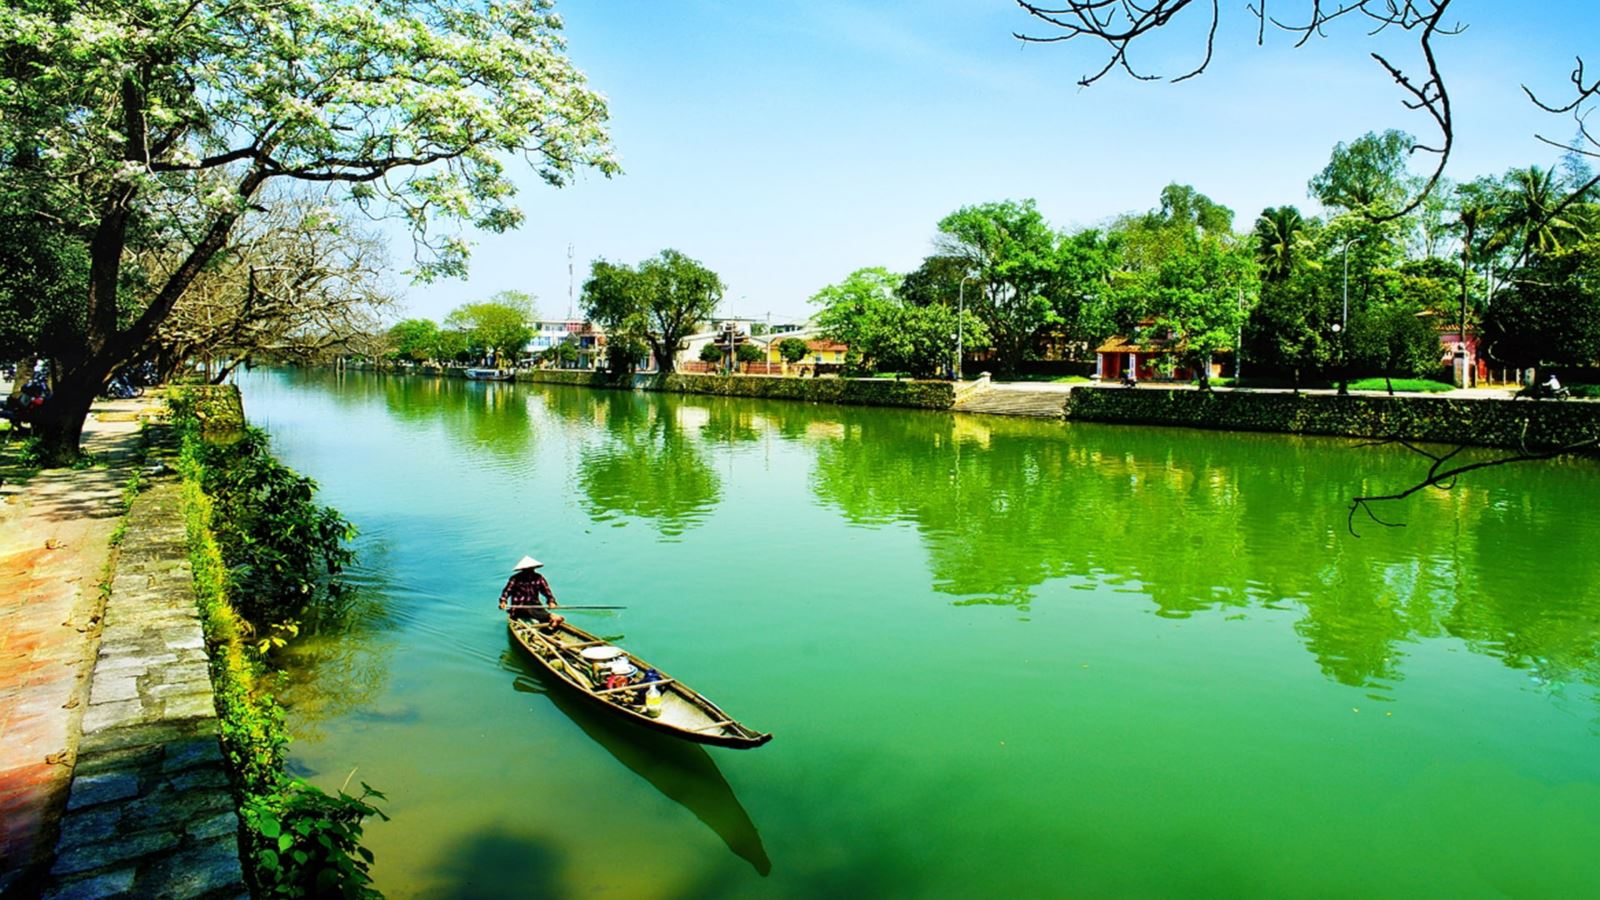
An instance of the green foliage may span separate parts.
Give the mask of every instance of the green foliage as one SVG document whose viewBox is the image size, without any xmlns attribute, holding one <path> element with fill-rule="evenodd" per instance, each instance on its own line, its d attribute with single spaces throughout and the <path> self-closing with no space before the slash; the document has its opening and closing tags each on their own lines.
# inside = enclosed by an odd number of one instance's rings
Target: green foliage
<svg viewBox="0 0 1600 900">
<path fill-rule="evenodd" d="M 440 227 L 448 221 L 497 232 L 518 226 L 523 216 L 514 204 L 519 185 L 507 160 L 521 159 L 547 184 L 560 186 L 585 167 L 610 175 L 620 170 L 610 148 L 605 102 L 566 57 L 560 21 L 548 0 L 508 3 L 444 0 L 417 3 L 130 0 L 86 4 L 55 0 L 22 0 L 6 5 L 0 35 L 0 206 L 26 222 L 53 221 L 94 273 L 71 290 L 69 318 L 84 323 L 83 339 L 61 346 L 62 378 L 40 426 L 53 459 L 73 455 L 90 403 L 115 369 L 141 353 L 200 274 L 215 265 L 237 227 L 270 199 L 271 184 L 301 181 L 321 185 L 370 212 L 402 219 L 413 232 L 418 278 L 464 274 L 469 245 Z"/>
<path fill-rule="evenodd" d="M 514 360 L 533 335 L 531 322 L 536 316 L 531 295 L 513 291 L 502 291 L 489 301 L 466 304 L 455 309 L 445 319 L 445 329 L 465 334 L 468 349 L 480 355 Z"/>
<path fill-rule="evenodd" d="M 1490 354 L 1496 359 L 1518 366 L 1589 366 L 1600 360 L 1600 240 L 1587 240 L 1571 248 L 1536 256 L 1507 289 L 1496 297 L 1485 324 Z"/>
<path fill-rule="evenodd" d="M 1038 211 L 1033 200 L 992 203 L 964 207 L 945 217 L 938 225 L 941 254 L 961 260 L 968 272 L 976 276 L 965 305 L 986 326 L 1001 372 L 1009 372 L 1033 353 L 1034 339 L 1045 327 L 1063 322 L 1051 298 L 1060 269 L 1058 252 L 1060 238 Z"/>
<path fill-rule="evenodd" d="M 808 349 L 806 342 L 797 338 L 785 338 L 777 342 L 777 349 L 782 359 L 791 364 L 797 363 L 807 355 Z"/>
<path fill-rule="evenodd" d="M 14 360 L 38 354 L 52 359 L 82 341 L 86 324 L 79 298 L 87 285 L 88 255 L 86 246 L 46 216 L 32 216 L 0 202 L 0 359 Z"/>
<path fill-rule="evenodd" d="M 905 301 L 900 292 L 902 278 L 880 267 L 857 270 L 840 283 L 825 287 L 810 299 L 824 307 L 815 319 L 826 337 L 846 344 L 846 371 L 864 375 L 878 370 L 905 371 L 922 378 L 935 376 L 952 366 L 958 330 L 956 309 L 939 303 L 919 305 Z M 971 312 L 965 318 L 965 336 L 972 345 L 982 346 L 987 340 L 987 329 Z"/>
<path fill-rule="evenodd" d="M 232 604 L 244 618 L 261 628 L 336 611 L 347 589 L 337 577 L 354 555 L 343 543 L 354 536 L 354 528 L 334 510 L 314 503 L 315 484 L 273 458 L 265 432 L 246 426 L 236 439 L 223 443 L 193 441 L 203 491 L 217 504 L 213 528 L 229 570 L 229 594 Z M 180 429 L 197 431 L 201 422 L 193 395 L 179 392 L 170 399 L 175 422 Z"/>
<path fill-rule="evenodd" d="M 437 332 L 430 357 L 436 360 L 465 362 L 471 359 L 472 355 L 469 348 L 470 338 L 464 331 L 446 328 Z"/>
<path fill-rule="evenodd" d="M 720 363 L 724 360 L 726 353 L 724 349 L 715 342 L 708 342 L 701 347 L 698 356 L 700 361 L 708 363 Z"/>
<path fill-rule="evenodd" d="M 174 397 L 174 422 L 180 433 L 179 472 L 182 478 L 182 503 L 197 603 L 208 648 L 221 743 L 244 823 L 242 842 L 247 876 L 257 897 L 375 897 L 368 874 L 372 852 L 360 846 L 361 824 L 368 815 L 387 816 L 364 801 L 383 796 L 364 785 L 361 797 L 331 796 L 310 785 L 288 778 L 283 771 L 284 753 L 289 740 L 282 709 L 263 687 L 269 679 L 260 648 L 246 639 L 255 629 L 235 612 L 229 598 L 231 574 L 214 531 L 218 515 L 213 499 L 204 489 L 209 454 L 199 428 L 195 395 Z"/>
<path fill-rule="evenodd" d="M 409 360 L 419 362 L 436 357 L 439 340 L 439 328 L 433 321 L 425 319 L 408 319 L 397 323 L 390 328 L 387 335 L 391 346 L 391 358 Z"/>
<path fill-rule="evenodd" d="M 1430 374 L 1439 368 L 1441 350 L 1435 318 L 1418 304 L 1403 298 L 1392 301 L 1373 304 L 1352 320 L 1347 336 L 1350 365 L 1358 371 L 1373 371 L 1391 377 L 1406 377 Z"/>
<path fill-rule="evenodd" d="M 360 845 L 364 821 L 372 815 L 386 821 L 389 817 L 366 800 L 387 798 L 363 782 L 360 797 L 342 792 L 334 797 L 299 779 L 292 779 L 277 793 L 251 798 L 240 809 L 246 827 L 257 839 L 252 842 L 256 879 L 263 893 L 276 897 L 319 897 L 374 898 L 383 896 L 370 886 L 371 851 Z"/>
<path fill-rule="evenodd" d="M 1352 212 L 1369 212 L 1380 214 L 1395 211 L 1405 205 L 1408 196 L 1420 188 L 1420 181 L 1409 172 L 1408 165 L 1415 138 L 1396 129 L 1379 133 L 1370 132 L 1348 144 L 1342 142 L 1336 145 L 1325 168 L 1309 181 L 1309 191 L 1325 206 Z"/>
<path fill-rule="evenodd" d="M 1281 282 L 1290 277 L 1301 265 L 1306 263 L 1313 249 L 1307 235 L 1307 224 L 1297 208 L 1292 205 L 1265 209 L 1257 220 L 1253 235 L 1256 249 L 1256 259 L 1264 281 Z"/>
<path fill-rule="evenodd" d="M 901 281 L 900 277 L 881 267 L 857 269 L 839 283 L 822 288 L 810 298 L 810 302 L 823 307 L 814 320 L 825 336 L 846 345 L 845 366 L 847 372 L 868 373 L 877 368 L 883 340 L 893 325 L 891 321 L 897 302 L 895 295 Z"/>
<path fill-rule="evenodd" d="M 586 315 L 604 327 L 613 346 L 623 337 L 648 346 L 664 373 L 672 371 L 684 339 L 713 316 L 725 286 L 714 272 L 678 251 L 668 249 L 634 267 L 597 260 L 592 264 L 590 277 L 584 284 L 581 302 Z"/>
<path fill-rule="evenodd" d="M 205 452 L 205 491 L 216 499 L 221 517 L 215 530 L 230 567 L 231 595 L 242 616 L 259 625 L 301 619 L 311 614 L 333 610 L 345 593 L 345 585 L 336 578 L 354 555 L 343 543 L 354 536 L 354 528 L 335 511 L 314 503 L 315 483 L 278 462 L 270 453 L 266 432 L 249 427 L 239 439 L 226 445 L 207 445 Z"/>
<path fill-rule="evenodd" d="M 754 363 L 762 360 L 764 355 L 760 347 L 751 343 L 743 343 L 736 346 L 736 358 L 739 363 Z"/>
<path fill-rule="evenodd" d="M 571 342 L 563 341 L 543 350 L 539 358 L 544 362 L 564 366 L 576 363 L 579 357 L 579 351 Z"/>
</svg>

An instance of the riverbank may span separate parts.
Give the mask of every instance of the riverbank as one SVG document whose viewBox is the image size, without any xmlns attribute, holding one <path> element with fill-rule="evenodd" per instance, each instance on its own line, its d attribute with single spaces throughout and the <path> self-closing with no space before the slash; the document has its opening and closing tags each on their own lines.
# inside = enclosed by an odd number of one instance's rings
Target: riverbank
<svg viewBox="0 0 1600 900">
<path fill-rule="evenodd" d="M 1382 440 L 1397 440 L 1537 450 L 1571 445 L 1600 435 L 1600 404 L 1583 400 L 1511 400 L 1509 391 L 1456 391 L 1443 394 L 1337 394 L 1333 391 L 1252 391 L 1248 388 L 1201 391 L 1183 386 L 1132 389 L 1091 384 L 1012 383 L 992 385 L 981 379 L 958 387 L 948 381 L 893 381 L 864 378 L 774 378 L 770 376 L 638 375 L 625 384 L 596 373 L 533 371 L 516 376 L 521 381 L 723 396 L 922 408 L 989 415 L 1018 415 L 1113 424 L 1134 424 Z"/>
<path fill-rule="evenodd" d="M 1398 440 L 1537 450 L 1569 446 L 1600 436 L 1600 403 L 1585 401 L 1518 401 L 1480 391 L 1392 396 L 1371 393 L 1339 395 L 1331 391 L 1293 393 L 1285 391 L 1164 389 L 1082 386 L 1070 392 L 1062 414 L 1069 420 L 1345 437 L 1379 440 Z"/>
<path fill-rule="evenodd" d="M 1331 390 L 1294 392 L 1278 390 L 1228 389 L 1201 391 L 1185 386 L 1143 386 L 1132 389 L 1094 384 L 1012 383 L 992 384 L 985 379 L 965 383 L 832 378 L 814 379 L 763 376 L 637 375 L 616 379 L 604 373 L 534 370 L 517 373 L 517 381 L 694 394 L 953 411 L 976 414 L 1013 415 L 1096 422 L 1455 444 L 1533 450 L 1570 446 L 1600 436 L 1600 403 L 1580 400 L 1546 401 L 1512 400 L 1512 391 L 1462 390 L 1436 394 L 1337 393 Z"/>
<path fill-rule="evenodd" d="M 946 381 L 834 378 L 800 378 L 737 375 L 659 374 L 639 374 L 618 377 L 602 372 L 582 372 L 534 369 L 517 372 L 517 382 L 577 385 L 589 387 L 841 404 L 930 409 L 949 409 L 955 401 L 955 384 Z"/>
</svg>

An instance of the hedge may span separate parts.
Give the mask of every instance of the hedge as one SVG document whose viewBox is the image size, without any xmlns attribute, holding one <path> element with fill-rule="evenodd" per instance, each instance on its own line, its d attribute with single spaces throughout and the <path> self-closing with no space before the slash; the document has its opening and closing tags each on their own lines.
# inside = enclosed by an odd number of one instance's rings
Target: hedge
<svg viewBox="0 0 1600 900">
<path fill-rule="evenodd" d="M 1195 427 L 1208 429 L 1260 431 L 1537 449 L 1568 445 L 1600 435 L 1600 403 L 1495 399 L 1451 399 L 1428 396 L 1403 397 L 1232 391 L 1222 392 L 1111 387 L 1081 387 L 1072 391 L 1065 410 L 1069 420 Z"/>
</svg>

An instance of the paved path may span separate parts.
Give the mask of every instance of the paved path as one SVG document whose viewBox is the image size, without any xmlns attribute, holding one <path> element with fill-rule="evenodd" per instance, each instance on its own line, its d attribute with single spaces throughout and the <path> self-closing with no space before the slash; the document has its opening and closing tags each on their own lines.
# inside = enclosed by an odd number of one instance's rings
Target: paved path
<svg viewBox="0 0 1600 900">
<path fill-rule="evenodd" d="M 137 415 L 143 400 L 99 402 L 85 427 L 84 449 L 105 463 L 85 470 L 48 470 L 22 485 L 0 484 L 0 895 L 27 895 L 38 891 L 65 804 L 98 637 L 102 579 L 110 557 L 109 541 L 122 513 L 122 493 L 139 440 Z"/>
</svg>

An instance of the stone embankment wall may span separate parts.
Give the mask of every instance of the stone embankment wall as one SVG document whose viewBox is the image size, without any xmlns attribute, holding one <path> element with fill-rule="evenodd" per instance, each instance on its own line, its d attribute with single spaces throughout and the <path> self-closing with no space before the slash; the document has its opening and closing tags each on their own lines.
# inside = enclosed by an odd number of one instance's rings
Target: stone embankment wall
<svg viewBox="0 0 1600 900">
<path fill-rule="evenodd" d="M 238 847 L 239 821 L 220 749 L 207 654 L 194 596 L 176 480 L 162 477 L 136 499 L 129 513 L 106 608 L 68 803 L 46 898 L 123 896 L 247 897 Z"/>
<path fill-rule="evenodd" d="M 1085 386 L 1072 391 L 1066 406 L 1066 417 L 1073 420 L 1320 435 L 1536 449 L 1565 446 L 1600 435 L 1600 404 L 1582 401 L 1536 401 L 1487 398 L 1456 399 L 1427 396 L 1396 396 L 1309 394 L 1296 395 L 1287 392 L 1201 391 Z"/>
<path fill-rule="evenodd" d="M 793 378 L 758 376 L 724 376 L 691 374 L 641 375 L 617 379 L 603 373 L 550 370 L 532 370 L 518 373 L 517 380 L 522 381 L 623 389 L 637 389 L 680 393 L 843 404 L 938 409 L 948 409 L 954 403 L 954 385 L 945 381 L 827 378 Z"/>
</svg>

